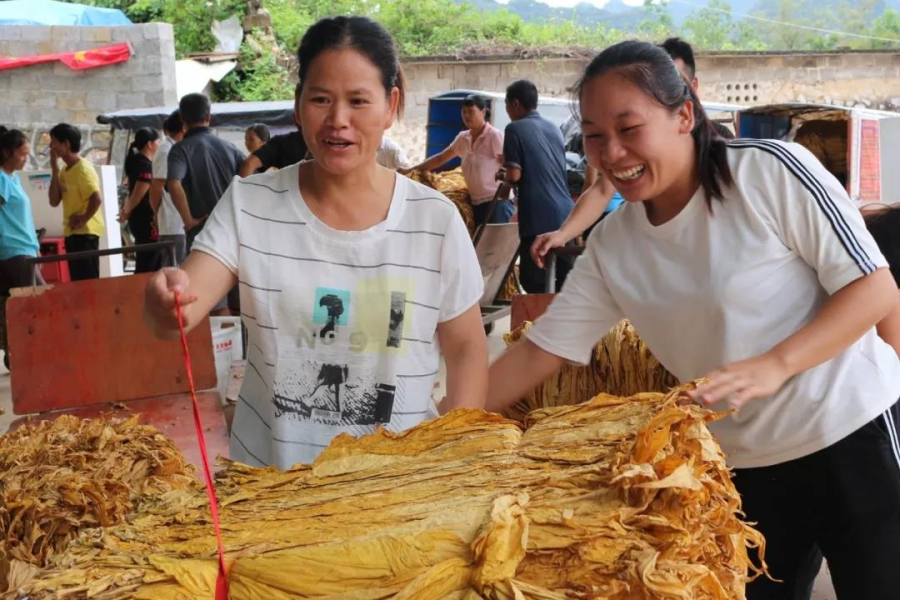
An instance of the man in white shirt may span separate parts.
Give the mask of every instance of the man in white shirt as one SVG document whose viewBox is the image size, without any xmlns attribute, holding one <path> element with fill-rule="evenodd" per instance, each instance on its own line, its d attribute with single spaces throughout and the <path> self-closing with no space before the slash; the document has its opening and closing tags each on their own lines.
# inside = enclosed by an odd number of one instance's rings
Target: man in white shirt
<svg viewBox="0 0 900 600">
<path fill-rule="evenodd" d="M 392 170 L 409 166 L 410 162 L 403 149 L 395 142 L 385 135 L 377 151 L 376 159 L 379 165 Z"/>
<path fill-rule="evenodd" d="M 166 120 L 163 126 L 166 138 L 157 151 L 153 161 L 152 180 L 150 190 L 150 202 L 156 217 L 158 236 L 160 242 L 171 241 L 175 243 L 174 264 L 172 262 L 173 258 L 171 253 L 166 252 L 163 266 L 174 267 L 180 265 L 186 257 L 186 240 L 183 221 L 175 207 L 169 194 L 165 189 L 167 176 L 168 155 L 171 148 L 183 139 L 185 133 L 185 129 L 179 114 L 176 110 Z"/>
</svg>

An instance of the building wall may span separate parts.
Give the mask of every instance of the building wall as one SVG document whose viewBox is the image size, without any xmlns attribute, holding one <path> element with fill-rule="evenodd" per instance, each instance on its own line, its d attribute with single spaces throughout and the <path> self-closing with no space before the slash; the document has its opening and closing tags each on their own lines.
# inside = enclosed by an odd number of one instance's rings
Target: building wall
<svg viewBox="0 0 900 600">
<path fill-rule="evenodd" d="M 797 54 L 706 54 L 697 56 L 697 72 L 700 83 L 700 95 L 703 100 L 751 105 L 785 102 L 814 102 L 895 110 L 900 110 L 900 53 L 888 52 Z M 404 68 L 409 87 L 405 117 L 388 134 L 406 147 L 413 161 L 424 159 L 428 97 L 454 89 L 472 89 L 502 92 L 509 83 L 521 78 L 533 80 L 542 95 L 566 97 L 589 59 L 553 57 L 536 59 L 488 58 L 475 60 L 429 59 L 405 61 Z"/>
<path fill-rule="evenodd" d="M 109 139 L 109 127 L 96 124 L 96 115 L 123 109 L 176 104 L 174 32 L 170 24 L 153 23 L 137 25 L 109 27 L 17 26 L 0 26 L 0 56 L 15 57 L 87 50 L 122 42 L 130 42 L 134 53 L 128 62 L 82 71 L 75 71 L 58 62 L 10 70 L 0 71 L 0 124 L 21 129 L 31 136 L 33 152 L 31 168 L 43 168 L 49 159 L 44 152 L 49 141 L 48 130 L 57 123 L 67 122 L 80 127 L 83 137 L 83 154 L 98 164 L 105 162 Z"/>
</svg>

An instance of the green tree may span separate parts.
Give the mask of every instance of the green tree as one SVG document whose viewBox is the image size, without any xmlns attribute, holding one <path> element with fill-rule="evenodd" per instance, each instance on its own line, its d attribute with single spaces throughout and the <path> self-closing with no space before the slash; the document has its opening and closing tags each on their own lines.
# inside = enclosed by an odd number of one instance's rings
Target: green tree
<svg viewBox="0 0 900 600">
<path fill-rule="evenodd" d="M 677 29 L 669 11 L 667 2 L 664 1 L 658 2 L 651 0 L 645 0 L 642 7 L 643 19 L 638 23 L 637 30 L 641 37 L 654 41 L 663 40 L 669 37 L 677 34 Z"/>
<path fill-rule="evenodd" d="M 770 47 L 759 27 L 752 20 L 744 19 L 734 24 L 733 43 L 734 49 L 759 52 L 768 50 Z"/>
<path fill-rule="evenodd" d="M 683 29 L 689 33 L 689 38 L 695 47 L 706 50 L 725 50 L 733 48 L 732 38 L 734 25 L 730 5 L 724 0 L 711 0 L 706 7 L 692 12 L 684 21 Z"/>
<path fill-rule="evenodd" d="M 772 45 L 774 49 L 781 50 L 794 50 L 803 48 L 808 37 L 807 33 L 797 28 L 781 25 L 774 25 Z M 782 23 L 790 23 L 799 22 L 799 4 L 798 0 L 779 0 L 778 5 L 778 20 Z"/>
<path fill-rule="evenodd" d="M 872 47 L 878 49 L 896 48 L 900 43 L 900 13 L 890 7 L 882 13 L 873 23 L 869 33 L 874 37 L 893 39 L 898 41 L 892 42 L 873 40 Z"/>
<path fill-rule="evenodd" d="M 265 101 L 290 99 L 294 97 L 294 85 L 287 70 L 279 66 L 276 53 L 266 49 L 260 54 L 251 50 L 248 43 L 241 46 L 240 66 L 225 77 L 216 86 L 216 97 L 222 101 Z"/>
<path fill-rule="evenodd" d="M 210 31 L 213 21 L 226 19 L 233 15 L 244 15 L 247 3 L 243 0 L 62 0 L 69 2 L 79 3 L 123 10 L 130 19 L 137 23 L 156 21 L 171 23 L 174 31 L 176 52 L 179 57 L 187 53 L 210 51 L 215 48 L 215 40 Z"/>
</svg>

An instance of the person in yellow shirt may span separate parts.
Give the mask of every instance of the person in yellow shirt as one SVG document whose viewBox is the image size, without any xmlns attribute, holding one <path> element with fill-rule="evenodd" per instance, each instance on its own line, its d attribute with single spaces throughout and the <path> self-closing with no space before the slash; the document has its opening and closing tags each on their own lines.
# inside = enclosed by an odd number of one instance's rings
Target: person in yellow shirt
<svg viewBox="0 0 900 600">
<path fill-rule="evenodd" d="M 101 209 L 102 199 L 99 179 L 92 164 L 80 156 L 81 135 L 78 129 L 68 124 L 61 123 L 50 129 L 51 182 L 49 192 L 49 200 L 52 207 L 63 205 L 65 246 L 67 253 L 95 250 L 99 249 L 99 237 L 104 233 L 105 225 Z M 69 260 L 70 277 L 73 281 L 99 278 L 99 258 Z M 59 163 L 60 158 L 66 167 L 60 170 Z"/>
</svg>

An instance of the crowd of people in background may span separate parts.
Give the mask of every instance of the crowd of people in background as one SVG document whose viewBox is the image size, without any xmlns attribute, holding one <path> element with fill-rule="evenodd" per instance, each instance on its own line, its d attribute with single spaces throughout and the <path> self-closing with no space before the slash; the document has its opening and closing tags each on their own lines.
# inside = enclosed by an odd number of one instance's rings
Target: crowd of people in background
<svg viewBox="0 0 900 600">
<path fill-rule="evenodd" d="M 458 157 L 470 195 L 476 224 L 518 222 L 520 241 L 520 282 L 527 293 L 545 292 L 545 259 L 548 252 L 587 235 L 598 222 L 624 202 L 620 194 L 591 165 L 586 166 L 584 187 L 576 204 L 568 190 L 564 145 L 560 129 L 539 113 L 537 86 L 523 79 L 507 87 L 505 109 L 511 121 L 502 132 L 492 124 L 490 99 L 474 94 L 463 100 L 461 117 L 465 128 L 445 150 L 413 166 L 402 148 L 384 134 L 376 151 L 377 164 L 405 175 L 439 169 Z M 134 272 L 145 273 L 180 264 L 234 176 L 247 177 L 283 168 L 312 158 L 298 120 L 296 130 L 276 135 L 262 122 L 244 130 L 245 154 L 231 143 L 217 136 L 210 127 L 212 104 L 203 94 L 190 94 L 182 98 L 178 109 L 166 119 L 161 133 L 149 127 L 136 130 L 122 170 L 127 194 L 117 214 L 136 247 L 157 241 L 174 243 L 174 250 L 136 251 Z M 106 227 L 101 208 L 103 200 L 99 180 L 91 164 L 80 155 L 81 131 L 63 122 L 50 131 L 50 206 L 62 206 L 67 253 L 96 250 Z M 661 44 L 695 92 L 699 87 L 693 51 L 688 43 L 674 37 Z M 100 277 L 97 257 L 69 261 L 72 281 Z M 569 256 L 558 258 L 556 289 L 562 286 L 573 261 Z M 215 308 L 218 315 L 237 311 L 237 290 Z M 722 137 L 731 138 L 734 134 L 719 122 L 711 124 Z"/>
</svg>

